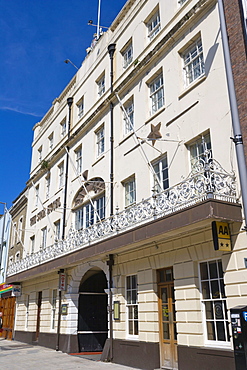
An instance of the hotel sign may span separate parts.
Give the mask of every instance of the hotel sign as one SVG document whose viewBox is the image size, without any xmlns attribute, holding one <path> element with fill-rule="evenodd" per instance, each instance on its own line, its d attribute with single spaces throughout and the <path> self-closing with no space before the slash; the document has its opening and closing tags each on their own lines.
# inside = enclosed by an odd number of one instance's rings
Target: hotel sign
<svg viewBox="0 0 247 370">
<path fill-rule="evenodd" d="M 214 247 L 215 250 L 226 251 L 231 251 L 231 239 L 230 230 L 229 226 L 227 222 L 223 222 L 213 221 L 212 224 L 212 232 Z"/>
<path fill-rule="evenodd" d="M 61 206 L 61 203 L 60 198 L 57 198 L 57 199 L 50 204 L 49 204 L 47 208 L 40 211 L 37 215 L 33 216 L 30 220 L 30 226 L 32 226 L 42 219 L 47 215 L 48 215 L 55 210 Z"/>
</svg>

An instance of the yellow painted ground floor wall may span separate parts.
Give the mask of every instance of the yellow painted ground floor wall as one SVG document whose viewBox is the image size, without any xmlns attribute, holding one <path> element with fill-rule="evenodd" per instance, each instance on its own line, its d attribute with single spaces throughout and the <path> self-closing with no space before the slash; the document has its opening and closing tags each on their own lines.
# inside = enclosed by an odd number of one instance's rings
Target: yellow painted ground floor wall
<svg viewBox="0 0 247 370">
<path fill-rule="evenodd" d="M 159 286 L 159 270 L 170 268 L 173 272 L 173 277 L 177 335 L 174 342 L 178 348 L 178 366 L 176 355 L 172 367 L 182 369 L 189 369 L 189 360 L 180 361 L 184 348 L 189 349 L 193 352 L 196 348 L 207 351 L 219 351 L 221 358 L 222 369 L 231 369 L 234 364 L 231 340 L 215 340 L 211 324 L 207 326 L 208 313 L 203 295 L 203 279 L 199 264 L 203 263 L 207 266 L 216 261 L 218 270 L 222 263 L 225 290 L 225 297 L 220 296 L 226 303 L 228 319 L 230 318 L 229 309 L 240 304 L 246 304 L 247 292 L 246 284 L 247 276 L 244 260 L 246 256 L 245 241 L 246 235 L 240 232 L 237 226 L 231 226 L 233 252 L 222 252 L 214 250 L 210 228 L 183 234 L 171 239 L 165 237 L 157 242 L 148 243 L 128 250 L 117 250 L 113 252 L 114 259 L 113 274 L 113 301 L 120 304 L 120 316 L 117 321 L 113 319 L 113 331 L 115 354 L 114 361 L 141 368 L 154 369 L 159 361 L 159 366 L 163 365 L 164 360 L 164 328 L 162 324 L 162 299 Z M 42 339 L 42 344 L 55 348 L 58 316 L 58 273 L 56 272 L 22 282 L 22 296 L 17 298 L 15 329 L 16 337 L 25 340 L 25 333 L 32 333 L 28 340 L 40 340 L 40 336 L 46 334 L 47 341 Z M 63 350 L 74 353 L 78 326 L 78 308 L 80 283 L 86 277 L 103 270 L 107 281 L 109 280 L 109 268 L 107 264 L 108 256 L 103 255 L 91 260 L 84 261 L 75 266 L 65 268 L 67 276 L 67 291 L 62 293 L 62 304 L 68 304 L 67 314 L 61 316 L 61 334 L 63 338 Z M 136 362 L 134 352 L 124 360 L 119 353 L 125 353 L 120 345 L 133 342 L 137 347 L 140 343 L 153 344 L 153 364 L 148 361 L 145 365 L 145 355 L 142 355 L 144 361 Z M 200 359 L 193 355 L 197 365 L 204 369 L 209 368 L 211 359 L 215 354 L 210 353 L 208 364 L 204 367 L 205 357 L 200 364 Z M 43 292 L 40 307 L 40 320 L 38 334 L 37 329 L 38 303 L 39 292 Z M 130 285 L 136 282 L 137 298 L 135 301 L 135 287 Z M 213 276 L 207 284 L 213 288 Z M 230 324 L 225 330 L 226 334 L 231 332 Z M 107 285 L 104 293 L 109 294 Z M 131 317 L 131 305 L 134 309 Z M 216 299 L 218 292 L 214 290 Z"/>
</svg>

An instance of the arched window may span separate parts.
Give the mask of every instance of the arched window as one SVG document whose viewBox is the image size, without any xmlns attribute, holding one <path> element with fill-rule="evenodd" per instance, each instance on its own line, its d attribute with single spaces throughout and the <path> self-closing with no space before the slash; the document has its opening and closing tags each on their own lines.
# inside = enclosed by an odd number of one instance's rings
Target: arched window
<svg viewBox="0 0 247 370">
<path fill-rule="evenodd" d="M 75 228 L 77 230 L 88 227 L 100 221 L 105 218 L 105 184 L 103 179 L 99 178 L 93 178 L 85 183 L 85 184 L 78 192 L 74 199 Z"/>
</svg>

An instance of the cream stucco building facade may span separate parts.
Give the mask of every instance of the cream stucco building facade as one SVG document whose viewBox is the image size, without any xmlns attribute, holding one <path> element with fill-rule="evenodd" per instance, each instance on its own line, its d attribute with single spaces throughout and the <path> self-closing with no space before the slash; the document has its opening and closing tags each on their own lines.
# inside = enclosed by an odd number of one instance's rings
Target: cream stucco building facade
<svg viewBox="0 0 247 370">
<path fill-rule="evenodd" d="M 232 133 L 231 117 L 227 89 L 217 4 L 215 0 L 160 1 L 156 0 L 129 0 L 108 29 L 91 47 L 81 67 L 41 121 L 34 128 L 33 150 L 28 192 L 27 215 L 23 259 L 9 266 L 7 282 L 21 283 L 22 295 L 17 298 L 15 329 L 15 338 L 28 342 L 36 341 L 40 344 L 70 352 L 103 352 L 102 358 L 144 369 L 166 368 L 171 369 L 209 369 L 220 358 L 217 369 L 232 369 L 234 365 L 229 317 L 230 308 L 246 302 L 246 233 L 241 229 L 245 225 L 241 208 L 241 196 Z M 225 222 L 231 235 L 231 247 L 215 250 L 212 235 L 212 221 Z M 67 281 L 65 290 L 58 290 L 59 275 L 65 273 Z"/>
</svg>

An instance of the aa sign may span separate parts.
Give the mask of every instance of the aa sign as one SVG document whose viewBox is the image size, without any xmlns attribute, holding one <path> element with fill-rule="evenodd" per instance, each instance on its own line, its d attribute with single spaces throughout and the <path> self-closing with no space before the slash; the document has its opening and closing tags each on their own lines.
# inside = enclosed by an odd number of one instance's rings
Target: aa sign
<svg viewBox="0 0 247 370">
<path fill-rule="evenodd" d="M 230 230 L 229 226 L 227 222 L 223 222 L 213 221 L 212 224 L 212 232 L 214 247 L 215 250 L 226 251 L 231 251 L 231 239 Z"/>
</svg>

